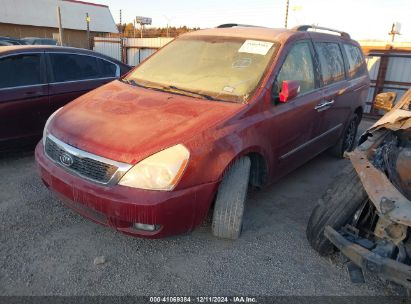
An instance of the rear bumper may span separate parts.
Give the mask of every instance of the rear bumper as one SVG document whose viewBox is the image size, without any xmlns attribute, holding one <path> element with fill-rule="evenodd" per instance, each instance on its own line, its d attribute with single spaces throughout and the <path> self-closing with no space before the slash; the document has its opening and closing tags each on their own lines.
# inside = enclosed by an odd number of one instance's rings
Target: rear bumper
<svg viewBox="0 0 411 304">
<path fill-rule="evenodd" d="M 388 258 L 385 258 L 362 247 L 349 241 L 331 227 L 327 226 L 325 229 L 324 234 L 344 255 L 362 269 L 376 274 L 386 280 L 392 281 L 405 287 L 411 290 L 411 266 L 400 263 Z"/>
<path fill-rule="evenodd" d="M 71 174 L 51 161 L 44 153 L 43 145 L 40 141 L 36 148 L 35 155 L 40 175 L 45 185 L 60 197 L 66 205 L 82 215 L 98 223 L 112 227 L 126 234 L 148 238 L 159 238 L 191 231 L 203 221 L 207 214 L 217 188 L 218 183 L 212 183 L 204 184 L 185 189 L 174 191 L 151 191 L 131 188 L 117 185 L 108 187 L 93 183 Z M 157 231 L 151 232 L 133 229 L 133 223 L 139 223 L 159 226 Z"/>
</svg>

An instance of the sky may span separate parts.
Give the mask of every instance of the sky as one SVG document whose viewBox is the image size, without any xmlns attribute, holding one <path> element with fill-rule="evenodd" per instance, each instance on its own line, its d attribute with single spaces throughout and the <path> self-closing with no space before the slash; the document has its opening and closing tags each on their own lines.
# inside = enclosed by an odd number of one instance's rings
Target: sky
<svg viewBox="0 0 411 304">
<path fill-rule="evenodd" d="M 90 0 L 93 2 L 108 5 L 116 22 L 119 22 L 119 10 L 122 9 L 123 22 L 132 22 L 135 16 L 152 17 L 154 27 L 165 27 L 168 23 L 172 26 L 183 26 L 207 28 L 216 26 L 225 23 L 237 23 L 257 25 L 272 27 L 284 27 L 286 0 L 144 0 Z M 401 35 L 395 37 L 395 41 L 404 41 L 411 42 L 411 0 L 299 0 L 290 0 L 288 24 L 289 28 L 299 24 L 314 24 L 346 31 L 356 40 L 390 40 L 389 32 L 393 22 L 401 22 Z"/>
</svg>

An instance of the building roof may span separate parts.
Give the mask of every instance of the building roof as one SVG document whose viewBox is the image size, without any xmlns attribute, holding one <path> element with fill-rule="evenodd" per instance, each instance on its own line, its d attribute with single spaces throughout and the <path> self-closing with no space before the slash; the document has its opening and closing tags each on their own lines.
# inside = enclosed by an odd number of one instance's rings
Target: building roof
<svg viewBox="0 0 411 304">
<path fill-rule="evenodd" d="M 62 23 L 63 28 L 67 29 L 82 30 L 86 30 L 86 12 L 90 17 L 90 31 L 99 32 L 118 33 L 116 25 L 108 6 L 81 1 L 71 0 L 37 0 L 33 1 L 23 0 L 0 0 L 0 23 L 34 26 L 58 28 L 57 11 L 57 7 L 60 7 Z"/>
<path fill-rule="evenodd" d="M 358 41 L 362 48 L 364 53 L 367 54 L 372 51 L 389 51 L 393 52 L 397 51 L 406 52 L 411 52 L 411 42 L 398 42 L 378 41 L 374 41 L 360 40 L 362 41 Z"/>
</svg>

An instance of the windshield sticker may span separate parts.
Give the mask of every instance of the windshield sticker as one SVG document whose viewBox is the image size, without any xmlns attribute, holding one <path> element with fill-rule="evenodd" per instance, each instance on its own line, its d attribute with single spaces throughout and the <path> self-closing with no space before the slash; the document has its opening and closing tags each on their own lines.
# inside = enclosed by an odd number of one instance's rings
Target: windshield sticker
<svg viewBox="0 0 411 304">
<path fill-rule="evenodd" d="M 236 88 L 234 88 L 230 86 L 227 86 L 223 88 L 223 91 L 230 93 L 233 93 L 235 89 Z"/>
<path fill-rule="evenodd" d="M 265 56 L 271 48 L 272 47 L 274 43 L 262 41 L 250 40 L 246 40 L 243 45 L 242 45 L 238 51 L 240 53 L 246 53 L 263 55 Z"/>
<path fill-rule="evenodd" d="M 252 59 L 250 58 L 239 58 L 241 59 L 236 59 L 232 64 L 232 68 L 246 68 L 250 66 L 252 62 Z"/>
</svg>

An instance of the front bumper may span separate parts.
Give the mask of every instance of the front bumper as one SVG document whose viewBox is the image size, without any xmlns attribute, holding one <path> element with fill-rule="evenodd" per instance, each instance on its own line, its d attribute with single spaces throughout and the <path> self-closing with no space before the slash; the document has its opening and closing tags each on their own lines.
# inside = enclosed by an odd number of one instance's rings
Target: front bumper
<svg viewBox="0 0 411 304">
<path fill-rule="evenodd" d="M 324 235 L 349 259 L 364 270 L 374 273 L 378 275 L 385 280 L 392 281 L 405 287 L 411 290 L 411 267 L 388 258 L 385 258 L 360 246 L 349 241 L 331 227 L 327 226 L 324 231 Z"/>
<path fill-rule="evenodd" d="M 40 175 L 45 185 L 60 197 L 66 205 L 82 215 L 98 223 L 112 227 L 123 233 L 135 236 L 150 238 L 159 238 L 191 231 L 203 221 L 207 215 L 211 203 L 218 185 L 217 182 L 204 184 L 185 189 L 174 191 L 153 191 L 137 189 L 116 185 L 108 187 L 96 184 L 71 174 L 51 161 L 45 154 L 42 142 L 36 146 L 35 156 Z M 158 226 L 158 230 L 151 232 L 140 230 L 133 228 L 134 222 Z"/>
</svg>

